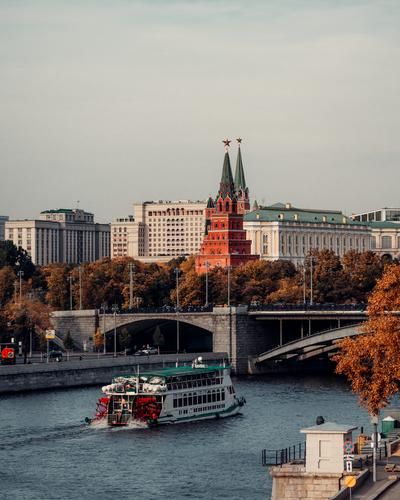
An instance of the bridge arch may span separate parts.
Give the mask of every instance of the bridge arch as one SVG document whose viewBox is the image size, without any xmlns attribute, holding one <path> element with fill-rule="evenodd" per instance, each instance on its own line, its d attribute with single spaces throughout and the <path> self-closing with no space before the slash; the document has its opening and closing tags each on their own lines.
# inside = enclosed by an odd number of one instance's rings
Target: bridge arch
<svg viewBox="0 0 400 500">
<path fill-rule="evenodd" d="M 178 326 L 175 315 L 166 317 L 158 316 L 150 318 L 132 318 L 120 319 L 116 324 L 117 351 L 121 351 L 126 348 L 133 352 L 147 345 L 159 347 L 161 352 L 167 353 L 177 351 Z M 179 350 L 182 352 L 212 352 L 213 348 L 213 332 L 202 323 L 184 318 L 179 318 Z M 108 323 L 105 331 L 107 352 L 114 350 L 114 324 Z"/>
</svg>

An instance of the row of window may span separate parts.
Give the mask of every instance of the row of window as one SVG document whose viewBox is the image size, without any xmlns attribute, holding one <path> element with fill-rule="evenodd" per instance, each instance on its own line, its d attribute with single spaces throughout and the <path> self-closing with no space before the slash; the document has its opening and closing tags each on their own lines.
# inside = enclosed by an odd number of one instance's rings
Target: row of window
<svg viewBox="0 0 400 500">
<path fill-rule="evenodd" d="M 208 403 L 215 402 L 225 401 L 225 391 L 222 387 L 222 389 L 215 389 L 202 393 L 192 392 L 194 393 L 186 393 L 174 396 L 173 403 L 173 407 L 177 408 Z"/>
<path fill-rule="evenodd" d="M 218 409 L 223 409 L 225 406 L 225 404 L 221 404 L 217 405 L 213 405 L 205 407 L 198 408 L 194 408 L 193 411 L 195 413 L 202 413 Z M 188 414 L 188 410 L 186 409 L 182 410 L 179 410 L 179 415 L 186 415 Z"/>
</svg>

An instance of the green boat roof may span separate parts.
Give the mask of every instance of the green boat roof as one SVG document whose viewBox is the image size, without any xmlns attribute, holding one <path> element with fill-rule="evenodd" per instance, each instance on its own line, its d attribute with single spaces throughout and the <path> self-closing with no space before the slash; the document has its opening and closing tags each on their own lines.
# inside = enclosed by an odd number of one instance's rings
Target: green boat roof
<svg viewBox="0 0 400 500">
<path fill-rule="evenodd" d="M 209 373 L 221 370 L 225 368 L 229 368 L 229 365 L 224 366 L 216 365 L 212 365 L 202 368 L 193 368 L 190 366 L 183 366 L 164 368 L 159 370 L 139 372 L 139 376 L 145 376 L 149 377 L 153 376 L 162 377 L 168 377 L 188 375 Z M 112 378 L 125 377 L 131 377 L 137 375 L 137 373 L 133 373 L 129 374 L 122 374 Z"/>
</svg>

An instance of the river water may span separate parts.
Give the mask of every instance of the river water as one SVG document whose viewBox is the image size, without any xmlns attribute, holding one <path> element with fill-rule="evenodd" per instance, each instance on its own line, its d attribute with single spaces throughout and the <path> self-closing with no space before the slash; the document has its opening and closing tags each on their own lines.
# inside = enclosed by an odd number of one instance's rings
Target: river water
<svg viewBox="0 0 400 500">
<path fill-rule="evenodd" d="M 235 380 L 237 394 L 245 396 L 247 403 L 241 416 L 225 419 L 152 428 L 106 429 L 89 427 L 83 424 L 84 416 L 92 416 L 100 392 L 98 387 L 31 393 L 22 395 L 0 396 L 0 498 L 32 500 L 71 499 L 137 499 L 142 500 L 165 499 L 195 499 L 264 500 L 270 497 L 271 483 L 267 469 L 261 467 L 261 449 L 283 447 L 303 441 L 299 428 L 314 425 L 316 416 L 323 415 L 327 420 L 360 426 L 368 424 L 368 416 L 357 404 L 356 398 L 349 390 L 345 382 L 333 377 L 269 378 L 242 378 Z"/>
</svg>

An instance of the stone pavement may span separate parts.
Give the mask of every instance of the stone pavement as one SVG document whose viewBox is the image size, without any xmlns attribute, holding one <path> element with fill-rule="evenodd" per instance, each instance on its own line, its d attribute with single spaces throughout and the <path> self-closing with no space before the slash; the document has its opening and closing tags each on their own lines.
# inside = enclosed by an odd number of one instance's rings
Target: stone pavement
<svg viewBox="0 0 400 500">
<path fill-rule="evenodd" d="M 400 500 L 400 472 L 393 473 L 389 473 L 385 471 L 386 462 L 396 464 L 400 467 L 400 456 L 393 456 L 386 460 L 379 461 L 377 467 L 377 480 L 374 484 L 372 477 L 372 467 L 370 467 L 370 475 L 363 485 L 352 495 L 352 500 L 373 500 L 376 498 L 388 500 Z M 397 476 L 397 480 L 393 479 Z"/>
</svg>

